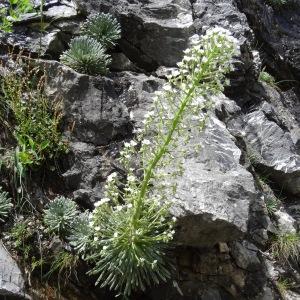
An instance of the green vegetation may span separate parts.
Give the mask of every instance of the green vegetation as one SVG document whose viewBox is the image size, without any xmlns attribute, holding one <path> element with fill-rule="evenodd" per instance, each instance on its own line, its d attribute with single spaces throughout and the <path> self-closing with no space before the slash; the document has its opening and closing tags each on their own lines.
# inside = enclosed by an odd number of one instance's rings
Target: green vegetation
<svg viewBox="0 0 300 300">
<path fill-rule="evenodd" d="M 179 151 L 177 146 L 179 141 L 187 143 L 191 134 L 186 128 L 190 128 L 191 122 L 195 123 L 195 130 L 203 130 L 209 109 L 211 105 L 211 96 L 220 93 L 228 82 L 224 75 L 232 69 L 232 57 L 236 52 L 236 41 L 226 29 L 214 28 L 193 45 L 192 49 L 187 49 L 182 62 L 178 64 L 179 70 L 174 72 L 169 78 L 169 82 L 165 84 L 162 90 L 157 92 L 154 99 L 153 110 L 148 113 L 144 121 L 144 129 L 137 129 L 138 134 L 135 139 L 127 143 L 121 153 L 120 161 L 127 172 L 127 181 L 120 182 L 116 173 L 111 174 L 108 179 L 105 190 L 105 197 L 96 203 L 91 222 L 94 238 L 87 255 L 88 260 L 95 265 L 89 273 L 97 276 L 102 287 L 107 286 L 128 298 L 134 291 L 143 290 L 150 285 L 165 281 L 171 276 L 172 270 L 171 264 L 167 256 L 168 248 L 175 232 L 174 227 L 176 219 L 172 218 L 169 212 L 169 208 L 174 199 L 176 188 L 175 178 L 181 174 L 185 151 Z M 143 175 L 139 177 L 132 167 L 136 161 L 137 156 L 142 158 L 139 170 Z M 123 190 L 118 190 L 121 185 Z"/>
<path fill-rule="evenodd" d="M 169 212 L 176 192 L 176 177 L 181 174 L 186 150 L 178 151 L 178 143 L 187 144 L 191 135 L 187 129 L 193 121 L 193 130 L 203 130 L 212 104 L 211 97 L 223 91 L 224 85 L 229 84 L 224 75 L 233 70 L 232 58 L 237 52 L 237 42 L 228 31 L 220 28 L 210 30 L 189 49 L 185 50 L 185 56 L 162 89 L 157 92 L 153 100 L 153 109 L 145 117 L 143 129 L 136 129 L 137 135 L 133 140 L 125 144 L 120 154 L 119 161 L 127 172 L 127 178 L 121 181 L 116 173 L 110 174 L 105 187 L 105 197 L 96 203 L 92 214 L 80 213 L 75 202 L 62 196 L 57 197 L 44 209 L 43 222 L 46 228 L 36 219 L 32 222 L 28 216 L 16 222 L 10 233 L 14 246 L 19 254 L 31 265 L 30 270 L 41 269 L 47 268 L 46 277 L 56 273 L 67 280 L 78 263 L 78 254 L 92 265 L 89 274 L 97 276 L 97 282 L 127 298 L 136 291 L 145 290 L 147 286 L 165 281 L 171 277 L 173 269 L 172 263 L 168 256 L 169 247 L 175 233 L 174 227 L 176 220 Z M 15 142 L 14 166 L 18 174 L 23 174 L 29 169 L 40 166 L 46 161 L 65 149 L 58 129 L 61 118 L 60 110 L 57 103 L 47 101 L 44 91 L 46 77 L 43 71 L 30 65 L 25 71 L 23 67 L 17 72 L 10 72 L 1 79 L 2 94 L 0 116 Z M 105 74 L 110 57 L 104 53 L 106 47 L 113 46 L 120 31 L 113 18 L 106 18 L 114 24 L 115 33 L 109 38 L 105 37 L 105 48 L 92 36 L 78 37 L 72 40 L 68 51 L 63 54 L 62 61 L 78 70 L 91 74 Z M 56 253 L 45 252 L 48 237 L 55 234 L 62 243 L 69 242 L 73 248 L 69 251 L 64 249 Z M 132 167 L 136 165 L 136 156 L 141 158 L 138 170 Z M 93 19 L 89 18 L 87 29 L 92 23 Z"/>
<path fill-rule="evenodd" d="M 282 297 L 284 297 L 288 289 L 289 290 L 291 288 L 291 284 L 289 280 L 285 279 L 279 279 L 276 283 L 276 285 L 278 289 L 278 290 Z"/>
<path fill-rule="evenodd" d="M 89 246 L 91 242 L 92 237 L 92 233 L 91 228 L 89 225 L 89 214 L 90 213 L 87 212 L 80 214 L 79 215 L 76 219 L 72 227 L 70 235 L 67 240 L 69 240 L 71 245 L 78 254 L 83 254 L 88 251 Z"/>
<path fill-rule="evenodd" d="M 60 58 L 63 63 L 79 72 L 91 75 L 105 75 L 108 70 L 108 66 L 111 62 L 110 55 L 104 53 L 110 48 L 112 48 L 120 37 L 120 26 L 115 18 L 108 14 L 101 13 L 90 17 L 86 21 L 82 26 L 81 33 L 84 36 L 77 37 L 71 40 L 70 45 L 70 49 L 64 52 Z"/>
<path fill-rule="evenodd" d="M 61 250 L 54 256 L 51 264 L 49 272 L 45 275 L 45 277 L 49 277 L 54 274 L 58 274 L 58 283 L 60 282 L 61 278 L 63 278 L 65 283 L 67 282 L 72 273 L 76 267 L 78 263 L 79 257 L 71 253 L 64 250 Z"/>
<path fill-rule="evenodd" d="M 294 1 L 292 0 L 267 0 L 267 2 L 271 5 L 276 8 L 285 6 L 292 3 Z"/>
<path fill-rule="evenodd" d="M 103 75 L 107 73 L 108 69 L 107 67 L 111 60 L 109 55 L 105 54 L 105 50 L 102 45 L 92 38 L 87 36 L 83 36 L 74 38 L 70 43 L 70 49 L 64 52 L 60 58 L 63 63 L 70 67 L 79 72 L 84 73 L 91 75 Z"/>
<path fill-rule="evenodd" d="M 13 21 L 18 21 L 21 15 L 32 11 L 33 9 L 32 5 L 30 0 L 9 0 L 9 7 L 0 9 L 0 30 L 8 32 L 11 32 L 12 30 Z"/>
<path fill-rule="evenodd" d="M 64 236 L 70 232 L 73 226 L 72 226 L 77 217 L 78 212 L 76 203 L 72 200 L 64 197 L 63 196 L 59 196 L 49 203 L 47 209 L 44 210 L 44 222 L 50 232 L 52 232 Z"/>
<path fill-rule="evenodd" d="M 116 41 L 121 38 L 121 30 L 120 26 L 118 22 L 114 17 L 109 14 L 100 13 L 89 17 L 83 25 L 81 29 L 81 34 L 94 38 L 96 40 L 106 49 L 112 48 L 116 45 Z"/>
<path fill-rule="evenodd" d="M 276 87 L 276 81 L 274 77 L 267 72 L 266 73 L 265 68 L 263 68 L 259 75 L 259 78 L 257 79 L 261 82 L 264 82 L 273 87 Z"/>
<path fill-rule="evenodd" d="M 271 251 L 273 254 L 275 258 L 284 263 L 284 262 L 288 262 L 290 260 L 298 261 L 299 260 L 300 252 L 300 235 L 297 233 L 287 233 L 283 234 L 280 234 L 276 236 L 271 246 Z"/>
<path fill-rule="evenodd" d="M 29 224 L 30 224 L 30 220 L 29 219 L 27 220 L 17 220 L 13 227 L 11 229 L 9 233 L 10 239 L 11 237 L 12 245 L 13 247 L 21 259 L 22 262 L 26 264 L 26 263 L 31 264 L 32 259 L 34 259 L 34 251 L 35 246 L 33 242 L 35 241 L 34 237 L 35 231 Z"/>
<path fill-rule="evenodd" d="M 2 93 L 0 109 L 0 120 L 5 120 L 9 115 L 10 121 L 6 123 L 17 143 L 16 152 L 16 160 L 25 170 L 29 167 L 40 166 L 44 161 L 56 158 L 59 153 L 66 151 L 66 146 L 63 142 L 61 133 L 59 130 L 59 126 L 61 119 L 60 106 L 60 102 L 49 100 L 44 93 L 45 76 L 40 74 L 40 70 L 36 68 L 31 69 L 30 66 L 25 64 L 24 67 L 23 74 L 18 74 L 17 71 L 11 71 L 1 78 L 1 87 Z"/>
<path fill-rule="evenodd" d="M 7 217 L 9 212 L 11 209 L 13 205 L 12 205 L 10 197 L 9 198 L 8 193 L 2 190 L 2 187 L 0 187 L 0 221 L 4 221 L 2 220 Z"/>
<path fill-rule="evenodd" d="M 268 212 L 270 216 L 274 214 L 278 209 L 280 204 L 280 200 L 275 197 L 267 197 L 266 200 L 266 205 Z"/>
</svg>

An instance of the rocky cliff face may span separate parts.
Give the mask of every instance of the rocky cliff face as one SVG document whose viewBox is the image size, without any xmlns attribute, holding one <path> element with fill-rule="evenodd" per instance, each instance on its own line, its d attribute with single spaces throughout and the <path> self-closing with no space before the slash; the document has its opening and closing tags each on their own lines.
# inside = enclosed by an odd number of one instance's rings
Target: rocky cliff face
<svg viewBox="0 0 300 300">
<path fill-rule="evenodd" d="M 169 69 L 174 68 L 195 35 L 201 35 L 209 28 L 217 25 L 229 29 L 238 40 L 242 50 L 235 62 L 235 70 L 231 75 L 231 84 L 224 94 L 216 98 L 214 111 L 203 135 L 194 136 L 190 143 L 190 151 L 184 166 L 184 173 L 179 181 L 178 200 L 171 210 L 178 219 L 173 255 L 176 259 L 178 273 L 170 283 L 150 289 L 138 299 L 199 299 L 203 300 L 236 299 L 267 300 L 280 299 L 283 295 L 276 282 L 284 278 L 291 280 L 293 289 L 285 292 L 286 299 L 300 299 L 299 286 L 300 280 L 299 263 L 284 265 L 277 262 L 269 252 L 272 236 L 284 232 L 297 232 L 300 222 L 300 141 L 299 119 L 300 41 L 300 7 L 297 3 L 281 8 L 274 8 L 264 0 L 105 0 L 47 1 L 45 7 L 46 31 L 41 34 L 36 26 L 38 15 L 27 14 L 16 24 L 14 32 L 8 34 L 0 33 L 1 51 L 4 56 L 8 45 L 23 49 L 33 56 L 42 55 L 38 63 L 45 65 L 49 76 L 47 91 L 50 100 L 60 94 L 64 100 L 64 134 L 70 138 L 70 152 L 62 164 L 58 190 L 73 197 L 83 208 L 92 208 L 94 202 L 102 198 L 105 179 L 117 166 L 115 159 L 124 141 L 132 136 L 133 125 L 141 122 L 151 103 L 151 97 L 164 81 Z M 77 73 L 56 61 L 72 36 L 77 34 L 80 22 L 89 14 L 100 11 L 109 12 L 116 16 L 122 27 L 122 38 L 112 53 L 113 60 L 110 73 L 104 77 L 93 77 Z M 17 268 L 0 245 L 0 295 L 10 294 L 21 297 L 25 293 L 23 280 Z M 263 67 L 280 82 L 276 85 L 260 81 L 259 74 Z M 76 296 L 65 296 L 66 299 L 89 299 L 104 294 L 91 288 L 91 294 L 77 292 Z M 33 187 L 33 194 L 46 200 L 48 194 L 37 182 Z M 281 200 L 274 212 L 270 213 L 270 202 L 274 199 Z M 194 151 L 200 143 L 202 147 L 201 152 Z M 70 124 L 74 124 L 74 130 L 70 133 Z M 26 293 L 30 294 L 29 284 Z M 83 287 L 78 282 L 75 286 Z"/>
</svg>

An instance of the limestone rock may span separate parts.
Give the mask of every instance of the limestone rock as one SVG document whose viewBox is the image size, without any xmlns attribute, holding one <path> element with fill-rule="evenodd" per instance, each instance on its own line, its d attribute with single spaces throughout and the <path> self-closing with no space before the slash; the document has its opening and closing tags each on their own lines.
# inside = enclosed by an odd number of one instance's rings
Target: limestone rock
<svg viewBox="0 0 300 300">
<path fill-rule="evenodd" d="M 25 298 L 25 283 L 21 272 L 17 264 L 10 255 L 1 242 L 0 243 L 0 299 L 1 295 L 5 297 L 8 296 L 12 296 L 16 297 Z"/>
<path fill-rule="evenodd" d="M 249 208 L 251 203 L 255 200 L 257 196 L 252 175 L 239 164 L 241 153 L 240 149 L 235 145 L 235 141 L 226 128 L 224 124 L 215 118 L 212 118 L 208 124 L 204 135 L 201 139 L 197 138 L 193 139 L 189 148 L 191 152 L 185 162 L 184 167 L 185 168 L 184 175 L 178 181 L 177 204 L 172 208 L 172 212 L 178 217 L 178 227 L 176 239 L 177 243 L 193 246 L 211 246 L 215 244 L 219 241 L 226 242 L 242 237 L 247 231 L 247 226 L 249 218 Z M 202 150 L 198 153 L 195 151 L 196 147 L 200 142 Z"/>
</svg>

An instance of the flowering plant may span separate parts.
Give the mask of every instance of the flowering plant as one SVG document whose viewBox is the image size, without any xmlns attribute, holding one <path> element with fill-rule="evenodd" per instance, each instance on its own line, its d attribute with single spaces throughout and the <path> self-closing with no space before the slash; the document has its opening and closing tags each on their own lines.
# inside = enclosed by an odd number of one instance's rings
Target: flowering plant
<svg viewBox="0 0 300 300">
<path fill-rule="evenodd" d="M 173 72 L 168 78 L 168 82 L 163 87 L 162 91 L 157 91 L 153 101 L 153 110 L 148 113 L 144 121 L 144 128 L 136 129 L 136 138 L 125 144 L 119 160 L 127 171 L 127 180 L 122 182 L 116 173 L 111 174 L 107 181 L 104 198 L 95 204 L 95 209 L 91 217 L 90 225 L 93 229 L 94 236 L 90 251 L 89 259 L 94 262 L 94 267 L 90 273 L 98 275 L 98 282 L 128 297 L 133 291 L 140 289 L 144 290 L 147 285 L 170 279 L 172 269 L 166 254 L 168 243 L 173 239 L 175 219 L 171 217 L 169 210 L 176 188 L 174 177 L 180 175 L 183 167 L 182 163 L 186 150 L 179 151 L 177 147 L 180 142 L 187 142 L 189 138 L 189 124 L 196 121 L 200 130 L 203 130 L 211 103 L 211 96 L 220 93 L 228 82 L 225 78 L 225 74 L 232 70 L 232 58 L 237 52 L 237 42 L 228 31 L 220 28 L 211 29 L 201 38 L 193 43 L 192 47 L 186 50 L 183 59 L 178 65 L 179 69 Z M 138 156 L 140 160 L 140 170 L 131 167 Z"/>
</svg>

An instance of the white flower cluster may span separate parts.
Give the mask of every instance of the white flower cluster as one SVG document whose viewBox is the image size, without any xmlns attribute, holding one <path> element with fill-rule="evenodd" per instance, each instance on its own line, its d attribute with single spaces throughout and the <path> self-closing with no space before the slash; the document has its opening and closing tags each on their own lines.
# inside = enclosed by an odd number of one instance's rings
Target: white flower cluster
<svg viewBox="0 0 300 300">
<path fill-rule="evenodd" d="M 185 51 L 183 59 L 178 65 L 179 69 L 172 72 L 168 77 L 168 81 L 161 90 L 156 92 L 153 99 L 153 109 L 146 114 L 143 124 L 144 128 L 135 129 L 136 136 L 133 140 L 124 143 L 124 147 L 120 154 L 120 161 L 127 172 L 127 179 L 120 181 L 116 173 L 111 174 L 107 180 L 104 198 L 95 203 L 95 208 L 91 223 L 95 231 L 94 241 L 99 250 L 99 266 L 103 264 L 103 270 L 107 270 L 114 262 L 106 261 L 107 253 L 116 249 L 127 249 L 115 259 L 119 269 L 123 263 L 117 260 L 130 252 L 134 253 L 135 263 L 145 268 L 145 274 L 151 274 L 148 268 L 149 264 L 153 272 L 159 271 L 159 265 L 157 260 L 148 262 L 140 253 L 135 253 L 134 243 L 150 243 L 143 251 L 152 251 L 155 247 L 159 248 L 162 242 L 167 243 L 172 239 L 175 233 L 174 226 L 177 218 L 171 218 L 169 208 L 174 200 L 177 187 L 174 178 L 182 174 L 184 160 L 187 150 L 183 147 L 191 137 L 190 128 L 196 121 L 200 131 L 204 128 L 211 102 L 209 99 L 223 90 L 223 86 L 229 83 L 224 74 L 233 70 L 232 57 L 238 53 L 238 42 L 227 30 L 220 28 L 214 28 L 207 31 L 206 35 L 193 43 L 192 47 Z M 113 274 L 117 278 L 121 272 L 126 273 L 126 268 L 117 274 Z M 130 267 L 134 270 L 136 265 Z M 116 269 L 110 269 L 111 273 Z"/>
</svg>

